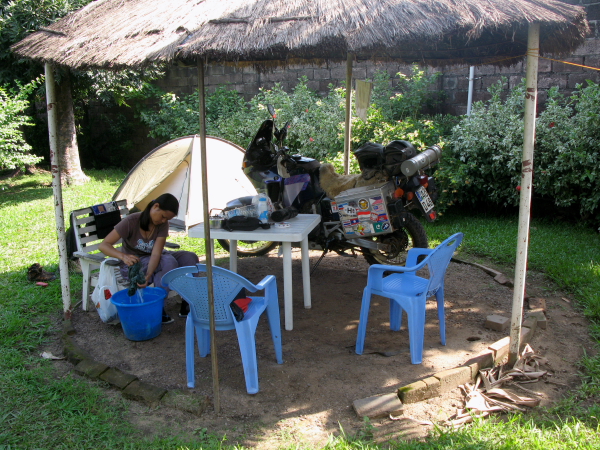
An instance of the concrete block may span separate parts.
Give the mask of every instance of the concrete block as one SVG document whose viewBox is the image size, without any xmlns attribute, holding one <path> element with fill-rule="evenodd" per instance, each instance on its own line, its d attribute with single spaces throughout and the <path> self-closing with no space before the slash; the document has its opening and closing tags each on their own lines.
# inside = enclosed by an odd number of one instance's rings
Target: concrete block
<svg viewBox="0 0 600 450">
<path fill-rule="evenodd" d="M 425 395 L 427 395 L 427 398 L 432 398 L 441 395 L 441 387 L 440 380 L 434 376 L 432 376 L 421 380 L 427 385 Z"/>
<path fill-rule="evenodd" d="M 506 317 L 493 314 L 495 315 L 490 315 L 486 317 L 485 327 L 497 331 L 504 331 L 509 327 L 510 323 L 510 319 Z"/>
<path fill-rule="evenodd" d="M 534 334 L 538 325 L 538 320 L 537 316 L 528 314 L 526 318 L 524 319 L 522 323 L 522 327 L 526 327 L 532 330 Z"/>
<path fill-rule="evenodd" d="M 201 416 L 206 411 L 210 405 L 210 400 L 207 396 L 191 394 L 189 391 L 173 390 L 167 392 L 161 399 L 161 405 L 188 412 L 197 416 Z"/>
<path fill-rule="evenodd" d="M 63 348 L 63 352 L 68 361 L 72 364 L 76 365 L 85 359 L 93 360 L 93 357 L 87 352 L 79 347 L 73 340 L 69 335 L 65 334 L 62 336 Z"/>
<path fill-rule="evenodd" d="M 491 368 L 494 366 L 494 355 L 493 351 L 488 349 L 482 352 L 478 355 L 470 359 L 462 365 L 471 368 L 471 376 L 474 380 L 480 369 L 481 370 Z"/>
<path fill-rule="evenodd" d="M 510 337 L 508 336 L 490 345 L 488 349 L 492 351 L 494 355 L 494 360 L 495 364 L 499 364 L 508 354 L 509 349 Z"/>
<path fill-rule="evenodd" d="M 527 306 L 529 310 L 537 310 L 542 309 L 540 310 L 546 311 L 546 299 L 541 297 L 529 297 L 527 300 Z"/>
<path fill-rule="evenodd" d="M 367 398 L 353 401 L 353 406 L 359 418 L 366 417 L 373 419 L 387 417 L 391 414 L 394 415 L 400 415 L 403 411 L 403 405 L 396 392 L 389 394 L 383 394 Z"/>
<path fill-rule="evenodd" d="M 495 281 L 500 284 L 509 287 L 513 287 L 513 282 L 506 277 L 505 275 L 501 274 L 498 275 L 494 277 L 494 281 Z"/>
<path fill-rule="evenodd" d="M 90 359 L 83 359 L 74 367 L 74 371 L 79 374 L 87 376 L 91 378 L 98 378 L 100 374 L 101 374 L 110 368 L 108 366 Z"/>
<path fill-rule="evenodd" d="M 540 309 L 537 309 L 533 310 L 527 314 L 527 318 L 535 318 L 537 326 L 542 329 L 547 329 L 547 318 L 545 312 L 545 310 Z"/>
<path fill-rule="evenodd" d="M 167 392 L 167 389 L 160 388 L 138 380 L 135 380 L 126 387 L 122 392 L 123 397 L 128 399 L 145 403 L 152 406 L 156 405 Z"/>
<path fill-rule="evenodd" d="M 566 64 L 556 61 L 552 61 L 552 71 L 556 73 L 557 72 L 565 72 L 569 73 L 576 72 L 580 72 L 584 70 L 581 67 L 570 64 Z M 579 57 L 563 58 L 563 61 L 581 65 L 583 62 L 583 57 Z"/>
<path fill-rule="evenodd" d="M 462 367 L 458 367 L 450 369 L 434 374 L 435 378 L 439 379 L 440 383 L 440 390 L 441 394 L 445 393 L 461 385 L 471 381 L 471 367 L 460 366 Z"/>
<path fill-rule="evenodd" d="M 117 368 L 110 367 L 109 369 L 102 373 L 98 378 L 120 389 L 123 389 L 127 386 L 133 381 L 138 380 L 136 376 L 126 373 Z"/>
<path fill-rule="evenodd" d="M 405 386 L 398 389 L 398 396 L 402 402 L 406 404 L 411 403 L 415 403 L 424 400 L 428 398 L 428 387 L 426 383 L 422 381 L 417 381 Z"/>
<path fill-rule="evenodd" d="M 522 351 L 526 344 L 528 344 L 532 339 L 534 334 L 532 329 L 527 327 L 522 327 L 521 330 L 519 351 Z"/>
</svg>

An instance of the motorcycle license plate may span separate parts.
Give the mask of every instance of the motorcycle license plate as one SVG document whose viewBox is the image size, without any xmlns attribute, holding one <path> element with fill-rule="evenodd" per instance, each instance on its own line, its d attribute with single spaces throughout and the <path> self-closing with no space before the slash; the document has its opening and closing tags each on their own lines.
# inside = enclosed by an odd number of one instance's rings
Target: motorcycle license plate
<svg viewBox="0 0 600 450">
<path fill-rule="evenodd" d="M 419 187 L 415 193 L 421 204 L 421 205 L 426 214 L 427 213 L 432 210 L 433 210 L 434 206 L 434 204 L 425 188 L 422 186 L 420 187 Z"/>
</svg>

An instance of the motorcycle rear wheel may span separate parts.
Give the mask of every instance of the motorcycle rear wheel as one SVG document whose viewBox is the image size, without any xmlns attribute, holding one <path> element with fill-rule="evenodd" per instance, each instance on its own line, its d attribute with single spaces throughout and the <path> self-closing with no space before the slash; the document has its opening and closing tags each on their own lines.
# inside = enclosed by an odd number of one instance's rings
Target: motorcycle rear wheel
<svg viewBox="0 0 600 450">
<path fill-rule="evenodd" d="M 237 241 L 237 254 L 240 256 L 262 256 L 268 253 L 278 245 L 278 242 L 266 241 Z M 222 248 L 229 252 L 230 250 L 230 241 L 226 239 L 217 239 Z"/>
<path fill-rule="evenodd" d="M 428 241 L 425 229 L 418 219 L 413 214 L 408 214 L 405 226 L 392 233 L 372 238 L 375 242 L 388 244 L 392 247 L 391 251 L 386 253 L 375 249 L 365 249 L 363 254 L 366 260 L 370 264 L 405 265 L 407 253 L 410 248 L 428 248 Z"/>
</svg>

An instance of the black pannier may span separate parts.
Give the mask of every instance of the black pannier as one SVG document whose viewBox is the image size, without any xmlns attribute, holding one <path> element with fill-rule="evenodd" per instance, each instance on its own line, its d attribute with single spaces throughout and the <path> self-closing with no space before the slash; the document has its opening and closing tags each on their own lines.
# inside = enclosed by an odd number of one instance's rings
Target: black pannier
<svg viewBox="0 0 600 450">
<path fill-rule="evenodd" d="M 383 150 L 383 168 L 388 176 L 395 176 L 401 174 L 401 164 L 405 161 L 417 155 L 417 152 L 415 148 L 410 142 L 401 140 L 395 140 L 388 144 Z"/>
</svg>

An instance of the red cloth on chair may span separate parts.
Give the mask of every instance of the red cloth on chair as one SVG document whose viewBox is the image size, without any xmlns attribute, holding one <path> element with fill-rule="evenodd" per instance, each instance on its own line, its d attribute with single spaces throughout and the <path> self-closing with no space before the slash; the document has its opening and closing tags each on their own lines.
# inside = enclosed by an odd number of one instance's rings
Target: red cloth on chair
<svg viewBox="0 0 600 450">
<path fill-rule="evenodd" d="M 241 298 L 234 300 L 234 303 L 241 308 L 244 313 L 247 312 L 248 308 L 248 306 L 252 300 L 251 298 L 245 297 L 246 298 Z"/>
</svg>

